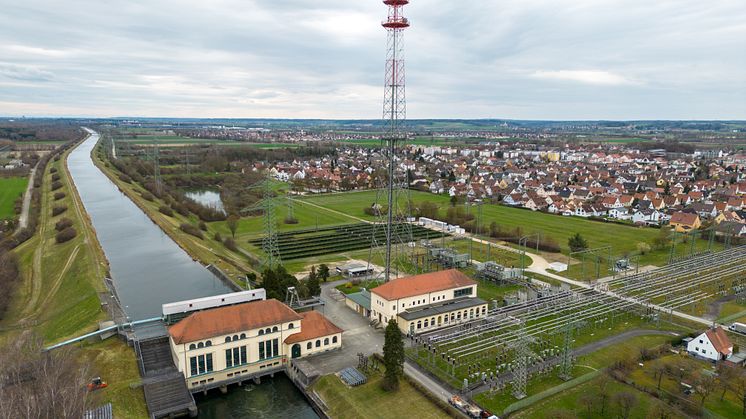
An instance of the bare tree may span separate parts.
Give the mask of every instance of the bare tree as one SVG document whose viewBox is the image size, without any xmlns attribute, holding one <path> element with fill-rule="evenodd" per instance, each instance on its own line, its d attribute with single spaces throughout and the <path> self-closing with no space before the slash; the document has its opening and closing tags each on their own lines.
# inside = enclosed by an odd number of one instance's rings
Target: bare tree
<svg viewBox="0 0 746 419">
<path fill-rule="evenodd" d="M 700 407 L 703 407 L 706 400 L 715 389 L 717 386 L 717 377 L 711 374 L 705 373 L 698 373 L 695 378 L 695 385 L 696 391 L 700 398 Z"/>
<path fill-rule="evenodd" d="M 621 391 L 623 392 L 616 393 L 613 398 L 615 403 L 620 409 L 620 414 L 623 419 L 628 419 L 630 415 L 632 409 L 637 403 L 637 396 L 631 392 L 625 391 Z"/>
<path fill-rule="evenodd" d="M 671 408 L 663 402 L 657 402 L 650 410 L 647 416 L 650 419 L 672 419 L 676 417 L 676 416 Z"/>
<path fill-rule="evenodd" d="M 606 375 L 602 375 L 597 384 L 598 394 L 598 399 L 600 403 L 600 413 L 602 417 L 605 413 L 606 409 L 608 400 L 610 395 L 611 379 Z"/>
<path fill-rule="evenodd" d="M 668 369 L 666 365 L 662 363 L 656 363 L 653 367 L 652 369 L 654 378 L 657 379 L 657 389 L 660 390 L 661 388 L 661 384 L 663 376 L 666 374 Z"/>
<path fill-rule="evenodd" d="M 86 387 L 90 372 L 87 366 L 78 363 L 75 350 L 66 348 L 48 352 L 43 351 L 42 340 L 29 334 L 25 334 L 0 352 L 0 365 L 4 366 L 0 374 L 0 418 L 81 418 L 91 402 Z"/>
<path fill-rule="evenodd" d="M 728 366 L 724 363 L 720 363 L 718 366 L 718 381 L 722 392 L 720 397 L 720 401 L 723 401 L 728 390 L 732 389 L 736 379 L 739 374 L 739 372 L 736 368 Z"/>
<path fill-rule="evenodd" d="M 595 396 L 591 393 L 585 392 L 587 393 L 582 394 L 578 400 L 581 405 L 585 406 L 588 416 L 591 417 L 593 416 L 593 412 L 596 402 Z"/>
</svg>

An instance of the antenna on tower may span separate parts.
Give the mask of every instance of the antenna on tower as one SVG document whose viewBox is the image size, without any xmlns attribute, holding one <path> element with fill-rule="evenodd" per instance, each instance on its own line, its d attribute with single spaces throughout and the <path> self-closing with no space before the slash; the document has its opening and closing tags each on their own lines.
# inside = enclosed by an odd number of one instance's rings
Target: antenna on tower
<svg viewBox="0 0 746 419">
<path fill-rule="evenodd" d="M 388 282 L 391 278 L 393 260 L 398 268 L 409 262 L 407 254 L 412 241 L 411 227 L 409 223 L 410 211 L 410 202 L 409 187 L 405 172 L 403 180 L 398 178 L 400 174 L 396 169 L 396 151 L 401 142 L 407 138 L 401 127 L 406 118 L 406 106 L 404 60 L 402 39 L 404 30 L 410 26 L 408 20 L 403 15 L 403 7 L 408 4 L 409 0 L 384 0 L 383 3 L 388 6 L 388 18 L 381 24 L 387 31 L 387 57 L 385 69 L 385 82 L 383 112 L 384 128 L 383 144 L 384 153 L 387 163 L 387 184 L 386 193 L 387 211 L 382 211 L 381 200 L 381 189 L 377 194 L 375 206 L 381 218 L 372 231 L 371 248 L 368 264 L 371 266 L 374 250 L 378 248 L 377 238 L 379 227 L 385 226 L 384 280 Z M 405 207 L 400 209 L 401 197 L 406 199 Z M 395 242 L 399 250 L 394 250 L 397 254 L 392 254 L 392 246 Z"/>
</svg>

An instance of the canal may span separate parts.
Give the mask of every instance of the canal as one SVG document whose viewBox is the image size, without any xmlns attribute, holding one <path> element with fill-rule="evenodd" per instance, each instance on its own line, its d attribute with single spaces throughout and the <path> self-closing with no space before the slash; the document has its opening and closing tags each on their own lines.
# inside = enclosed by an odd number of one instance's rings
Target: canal
<svg viewBox="0 0 746 419">
<path fill-rule="evenodd" d="M 73 180 L 108 260 L 115 287 L 123 307 L 129 318 L 135 320 L 161 316 L 162 303 L 227 293 L 232 291 L 200 264 L 196 262 L 155 224 L 94 165 L 91 154 L 99 138 L 98 134 L 93 134 L 71 152 L 67 162 Z M 313 418 L 317 417 L 304 397 L 282 373 L 260 384 L 234 388 L 226 395 L 211 393 L 206 397 L 197 398 L 200 416 L 208 418 L 278 417 L 279 412 L 284 417 Z"/>
</svg>

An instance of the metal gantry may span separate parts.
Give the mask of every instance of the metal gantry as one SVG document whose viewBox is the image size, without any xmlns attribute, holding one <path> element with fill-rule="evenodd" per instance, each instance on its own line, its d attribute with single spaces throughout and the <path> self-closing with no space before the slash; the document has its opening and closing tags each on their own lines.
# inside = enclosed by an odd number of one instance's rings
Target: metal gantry
<svg viewBox="0 0 746 419">
<path fill-rule="evenodd" d="M 268 173 L 265 179 L 249 187 L 249 189 L 260 189 L 262 192 L 262 199 L 254 205 L 241 210 L 242 214 L 255 211 L 261 211 L 263 216 L 263 228 L 262 249 L 265 255 L 262 265 L 263 270 L 267 268 L 272 269 L 281 264 L 281 258 L 277 233 L 277 225 L 276 208 L 278 204 L 276 201 L 276 195 L 272 187 L 273 183 L 271 177 Z"/>
</svg>

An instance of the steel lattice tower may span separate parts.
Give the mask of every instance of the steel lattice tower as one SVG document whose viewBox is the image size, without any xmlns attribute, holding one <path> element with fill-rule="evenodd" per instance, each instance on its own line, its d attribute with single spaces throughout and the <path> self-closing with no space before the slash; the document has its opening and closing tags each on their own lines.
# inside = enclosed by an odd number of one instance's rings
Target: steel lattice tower
<svg viewBox="0 0 746 419">
<path fill-rule="evenodd" d="M 376 234 L 379 226 L 385 225 L 385 253 L 384 280 L 388 282 L 391 278 L 393 260 L 399 267 L 403 263 L 408 262 L 407 249 L 412 240 L 411 227 L 407 221 L 411 213 L 407 176 L 405 171 L 403 179 L 399 179 L 399 174 L 396 168 L 396 149 L 406 137 L 401 128 L 406 116 L 405 75 L 402 37 L 404 30 L 409 27 L 409 21 L 402 14 L 404 6 L 408 4 L 409 0 L 384 0 L 383 3 L 388 6 L 388 18 L 381 24 L 387 31 L 387 57 L 385 69 L 385 81 L 383 110 L 384 130 L 383 142 L 387 164 L 387 175 L 386 200 L 388 211 L 374 229 L 371 240 L 370 265 L 374 249 L 378 248 Z M 403 248 L 392 256 L 392 245 Z M 380 189 L 376 199 L 376 205 L 380 207 L 381 198 Z M 400 208 L 400 200 L 403 196 L 406 200 L 405 208 Z"/>
<path fill-rule="evenodd" d="M 277 199 L 273 190 L 273 181 L 268 171 L 266 178 L 249 187 L 248 189 L 260 189 L 262 192 L 262 200 L 252 206 L 242 209 L 240 213 L 244 213 L 260 210 L 263 215 L 263 225 L 264 235 L 262 241 L 262 249 L 266 255 L 262 263 L 262 269 L 266 268 L 273 269 L 282 263 L 279 248 L 277 233 L 276 207 L 278 206 Z"/>
</svg>

